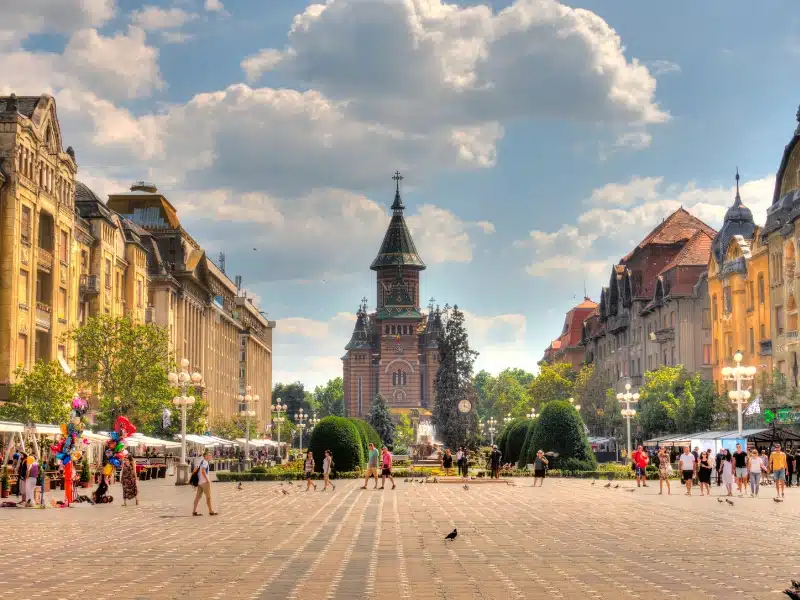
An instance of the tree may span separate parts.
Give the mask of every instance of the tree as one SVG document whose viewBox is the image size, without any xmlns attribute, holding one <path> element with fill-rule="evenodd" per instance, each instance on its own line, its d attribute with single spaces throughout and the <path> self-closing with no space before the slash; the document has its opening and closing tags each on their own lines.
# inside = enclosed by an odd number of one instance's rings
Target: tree
<svg viewBox="0 0 800 600">
<path fill-rule="evenodd" d="M 238 415 L 227 417 L 221 414 L 219 414 L 211 418 L 208 429 L 212 435 L 216 436 L 229 440 L 234 440 L 238 438 L 246 438 L 247 422 L 245 418 Z M 259 422 L 255 419 L 251 418 L 249 423 L 251 439 L 257 438 L 257 433 L 259 430 Z"/>
<path fill-rule="evenodd" d="M 489 381 L 488 392 L 496 418 L 501 418 L 509 413 L 516 417 L 521 417 L 528 413 L 532 407 L 531 396 L 523 382 L 529 379 L 519 374 L 526 373 L 519 369 L 505 369 Z"/>
<path fill-rule="evenodd" d="M 85 325 L 72 331 L 70 335 L 77 345 L 76 376 L 81 383 L 97 392 L 100 400 L 100 419 L 111 428 L 117 416 L 124 415 L 131 417 L 139 407 L 145 407 L 155 396 L 158 405 L 167 405 L 173 394 L 167 383 L 167 374 L 170 367 L 169 339 L 166 328 L 137 322 L 128 317 L 113 317 L 106 314 L 95 317 L 90 317 Z"/>
<path fill-rule="evenodd" d="M 463 314 L 456 305 L 451 309 L 446 306 L 444 315 L 445 325 L 439 337 L 439 347 L 440 361 L 435 380 L 436 402 L 433 412 L 433 418 L 436 429 L 445 445 L 452 448 L 465 444 L 465 435 L 468 441 L 477 437 L 477 420 L 474 408 L 478 401 L 477 393 L 472 382 L 472 374 L 474 361 L 478 354 L 470 348 Z M 458 408 L 459 401 L 469 399 L 473 406 L 473 410 L 466 414 L 461 413 Z"/>
<path fill-rule="evenodd" d="M 311 405 L 307 402 L 304 386 L 301 382 L 297 381 L 289 384 L 276 383 L 273 388 L 272 395 L 272 402 L 276 404 L 280 397 L 281 404 L 286 404 L 288 408 L 286 412 L 286 417 L 293 421 L 295 416 L 301 407 L 306 411 L 311 410 Z"/>
<path fill-rule="evenodd" d="M 554 401 L 545 405 L 537 419 L 537 423 L 527 447 L 527 455 L 520 459 L 520 464 L 532 463 L 538 450 L 557 452 L 559 465 L 564 464 L 579 464 L 583 468 L 590 470 L 594 469 L 597 463 L 584 430 L 584 425 L 577 410 L 567 401 Z"/>
<path fill-rule="evenodd" d="M 573 395 L 577 375 L 569 363 L 557 363 L 552 365 L 542 365 L 538 374 L 532 381 L 529 387 L 529 392 L 534 407 L 539 408 L 552 401 L 565 400 Z"/>
<path fill-rule="evenodd" d="M 405 413 L 400 414 L 399 422 L 395 429 L 393 452 L 397 454 L 403 454 L 407 453 L 409 445 L 414 443 L 413 431 L 413 427 L 409 418 Z"/>
<path fill-rule="evenodd" d="M 577 405 L 581 406 L 581 415 L 587 427 L 594 433 L 601 433 L 603 426 L 603 421 L 607 406 L 606 401 L 606 387 L 601 375 L 592 364 L 582 366 L 576 377 L 573 394 Z M 613 403 L 617 402 L 616 398 L 612 397 Z"/>
<path fill-rule="evenodd" d="M 0 418 L 25 424 L 39 423 L 44 424 L 57 424 L 66 423 L 70 416 L 70 403 L 76 390 L 74 379 L 65 373 L 58 361 L 46 362 L 39 360 L 27 374 L 21 367 L 14 372 L 17 382 L 10 386 L 9 400 L 0 407 Z"/>
<path fill-rule="evenodd" d="M 370 413 L 368 419 L 369 424 L 377 431 L 383 444 L 389 448 L 393 447 L 394 441 L 395 427 L 389 409 L 385 400 L 381 394 L 376 394 L 373 400 Z"/>
<path fill-rule="evenodd" d="M 493 402 L 489 399 L 488 389 L 494 377 L 486 370 L 481 370 L 473 377 L 473 384 L 475 388 L 478 400 L 478 405 L 477 409 L 479 418 L 485 420 L 494 414 Z"/>
<path fill-rule="evenodd" d="M 175 390 L 166 385 L 165 388 L 156 393 L 147 400 L 141 402 L 129 416 L 136 425 L 138 430 L 143 434 L 168 439 L 180 433 L 181 429 L 181 411 L 171 403 Z M 193 388 L 189 388 L 186 394 L 195 398 L 195 402 L 187 408 L 186 428 L 188 433 L 201 435 L 209 430 L 207 419 L 208 403 L 203 398 L 201 393 Z M 163 415 L 165 407 L 170 413 L 170 426 L 164 427 Z"/>
<path fill-rule="evenodd" d="M 331 415 L 344 416 L 343 387 L 343 380 L 341 376 L 328 381 L 325 386 L 317 386 L 313 392 L 316 409 L 319 417 L 323 417 Z"/>
</svg>

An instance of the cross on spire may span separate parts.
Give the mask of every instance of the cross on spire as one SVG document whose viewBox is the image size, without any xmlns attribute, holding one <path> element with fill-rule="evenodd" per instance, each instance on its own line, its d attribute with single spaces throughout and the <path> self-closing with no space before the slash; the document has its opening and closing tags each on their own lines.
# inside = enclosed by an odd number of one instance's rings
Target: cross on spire
<svg viewBox="0 0 800 600">
<path fill-rule="evenodd" d="M 735 177 L 736 183 L 736 194 L 735 199 L 741 201 L 739 187 L 740 177 L 738 169 L 738 165 L 736 168 L 736 173 Z"/>
<path fill-rule="evenodd" d="M 399 171 L 396 171 L 392 178 L 396 183 L 396 192 L 395 196 L 394 201 L 391 207 L 395 214 L 401 214 L 404 209 L 404 206 L 401 199 L 399 190 L 400 182 L 403 178 Z"/>
<path fill-rule="evenodd" d="M 396 171 L 392 178 L 396 183 L 396 192 L 399 193 L 399 189 L 400 181 L 404 180 L 402 175 L 401 175 L 399 171 Z"/>
</svg>

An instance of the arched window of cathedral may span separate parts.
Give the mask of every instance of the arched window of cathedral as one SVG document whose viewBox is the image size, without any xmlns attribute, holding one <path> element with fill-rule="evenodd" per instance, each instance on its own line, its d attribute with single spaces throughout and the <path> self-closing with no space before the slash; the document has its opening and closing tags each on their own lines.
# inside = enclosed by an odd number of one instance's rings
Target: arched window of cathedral
<svg viewBox="0 0 800 600">
<path fill-rule="evenodd" d="M 407 385 L 407 373 L 403 372 L 402 375 L 402 385 Z"/>
<path fill-rule="evenodd" d="M 393 372 L 392 377 L 392 384 L 393 386 L 397 386 L 397 373 L 395 372 Z"/>
</svg>

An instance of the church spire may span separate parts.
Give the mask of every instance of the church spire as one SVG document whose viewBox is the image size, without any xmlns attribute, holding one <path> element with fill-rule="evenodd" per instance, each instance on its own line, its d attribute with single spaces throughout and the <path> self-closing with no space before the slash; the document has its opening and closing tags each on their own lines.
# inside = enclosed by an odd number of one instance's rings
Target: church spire
<svg viewBox="0 0 800 600">
<path fill-rule="evenodd" d="M 396 194 L 391 208 L 393 212 L 390 223 L 377 256 L 372 263 L 370 268 L 375 271 L 382 270 L 382 268 L 403 266 L 423 271 L 426 267 L 418 253 L 403 215 L 405 207 L 400 196 L 399 187 L 403 177 L 397 170 L 392 178 L 396 184 Z"/>
<path fill-rule="evenodd" d="M 397 170 L 392 178 L 396 183 L 396 192 L 393 204 L 392 203 L 391 209 L 397 214 L 398 211 L 402 212 L 405 208 L 401 199 L 399 186 L 404 177 Z"/>
</svg>

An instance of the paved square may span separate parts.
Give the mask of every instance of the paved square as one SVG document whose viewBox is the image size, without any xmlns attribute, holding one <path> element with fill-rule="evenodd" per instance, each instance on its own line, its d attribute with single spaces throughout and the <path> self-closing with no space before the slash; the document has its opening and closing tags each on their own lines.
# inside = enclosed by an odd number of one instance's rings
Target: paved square
<svg viewBox="0 0 800 600">
<path fill-rule="evenodd" d="M 798 527 L 800 520 L 800 490 L 789 488 L 786 503 L 773 503 L 769 487 L 760 499 L 734 498 L 734 507 L 708 497 L 657 496 L 657 485 L 629 492 L 636 484 L 624 481 L 619 489 L 603 489 L 604 482 L 548 479 L 543 488 L 532 489 L 530 479 L 515 480 L 515 486 L 493 485 L 414 484 L 399 482 L 396 491 L 360 491 L 360 482 L 340 481 L 335 492 L 304 492 L 296 482 L 285 496 L 289 484 L 263 483 L 213 485 L 220 517 L 190 517 L 193 489 L 176 487 L 167 481 L 141 483 L 142 506 L 122 508 L 120 485 L 113 486 L 114 504 L 84 508 L 36 510 L 0 509 L 0 597 L 17 600 L 66 598 L 131 600 L 148 599 L 348 599 L 587 599 L 779 599 L 790 578 L 800 579 Z M 460 534 L 454 543 L 442 540 L 455 526 Z"/>
</svg>

